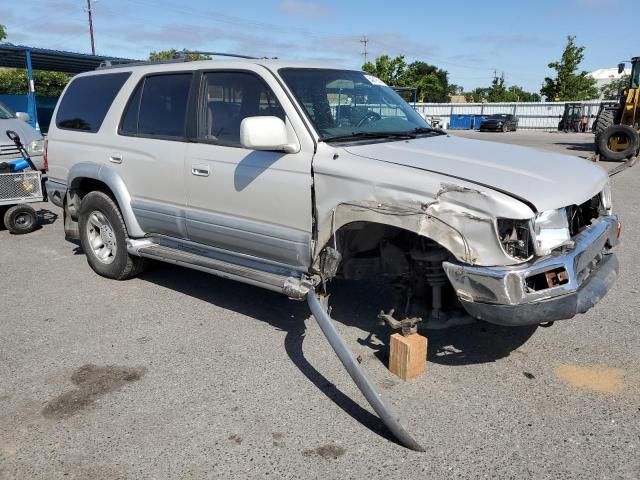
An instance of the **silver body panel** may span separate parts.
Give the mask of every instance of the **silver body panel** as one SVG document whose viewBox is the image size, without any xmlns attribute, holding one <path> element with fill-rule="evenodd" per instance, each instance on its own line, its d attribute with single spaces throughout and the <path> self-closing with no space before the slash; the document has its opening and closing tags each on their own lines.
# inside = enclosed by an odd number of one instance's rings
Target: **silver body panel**
<svg viewBox="0 0 640 480">
<path fill-rule="evenodd" d="M 308 271 L 336 230 L 350 222 L 374 222 L 403 228 L 429 238 L 448 249 L 462 265 L 512 267 L 524 262 L 508 256 L 496 236 L 496 218 L 531 219 L 540 211 L 581 203 L 603 189 L 608 175 L 599 167 L 574 157 L 534 151 L 527 148 L 442 136 L 344 146 L 322 142 L 277 72 L 280 67 L 313 67 L 317 65 L 265 60 L 220 61 L 216 60 L 118 68 L 132 73 L 113 102 L 98 133 L 88 133 L 57 129 L 53 121 L 49 136 L 49 192 L 58 205 L 64 200 L 64 193 L 85 177 L 102 181 L 114 192 L 132 240 L 162 235 L 224 252 L 229 262 L 255 269 L 256 279 L 265 266 L 277 264 L 300 275 Z M 295 153 L 257 151 L 205 143 L 124 136 L 118 134 L 118 126 L 127 101 L 138 82 L 146 74 L 197 70 L 243 70 L 259 76 L 272 90 L 284 110 L 289 142 L 296 146 Z M 108 69 L 81 75 L 102 75 L 114 72 Z"/>
</svg>

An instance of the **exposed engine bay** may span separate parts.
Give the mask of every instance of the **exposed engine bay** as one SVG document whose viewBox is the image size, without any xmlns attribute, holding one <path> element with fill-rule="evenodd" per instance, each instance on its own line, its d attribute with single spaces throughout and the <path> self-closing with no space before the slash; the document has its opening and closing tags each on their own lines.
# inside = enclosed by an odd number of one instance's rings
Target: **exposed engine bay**
<svg viewBox="0 0 640 480">
<path fill-rule="evenodd" d="M 441 263 L 453 257 L 447 250 L 435 242 L 411 232 L 399 228 L 381 224 L 355 222 L 341 228 L 335 239 L 335 249 L 329 255 L 339 255 L 340 259 L 336 265 L 335 276 L 350 280 L 382 280 L 389 283 L 393 288 L 393 298 L 389 299 L 389 308 L 378 315 L 378 320 L 395 329 L 401 329 L 405 335 L 415 332 L 419 321 L 424 327 L 435 328 L 442 328 L 449 325 L 449 321 L 454 317 L 458 318 L 465 315 L 450 284 Z M 325 268 L 328 262 L 324 261 Z"/>
</svg>

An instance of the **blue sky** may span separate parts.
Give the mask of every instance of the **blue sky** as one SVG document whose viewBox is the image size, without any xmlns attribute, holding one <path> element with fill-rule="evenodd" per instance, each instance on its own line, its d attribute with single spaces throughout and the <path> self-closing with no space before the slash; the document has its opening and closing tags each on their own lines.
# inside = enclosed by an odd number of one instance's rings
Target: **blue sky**
<svg viewBox="0 0 640 480">
<path fill-rule="evenodd" d="M 547 64 L 559 57 L 569 34 L 576 35 L 578 44 L 587 46 L 583 68 L 590 71 L 600 68 L 614 67 L 618 61 L 640 54 L 636 28 L 614 28 L 618 18 L 626 25 L 640 25 L 640 0 L 438 1 L 412 1 L 257 0 L 213 1 L 189 0 L 97 0 L 94 4 L 94 23 L 97 53 L 132 58 L 146 58 L 149 52 L 173 47 L 241 53 L 260 56 L 327 61 L 353 68 L 362 65 L 362 45 L 358 40 L 365 34 L 369 39 L 368 50 L 371 58 L 381 54 L 404 54 L 409 61 L 419 59 L 450 71 L 450 82 L 463 85 L 467 89 L 489 85 L 494 69 L 505 74 L 508 84 L 517 84 L 538 91 L 544 76 L 550 74 Z M 7 0 L 0 5 L 0 23 L 7 26 L 9 42 L 57 49 L 90 52 L 86 12 L 86 0 L 24 0 L 18 9 Z"/>
</svg>

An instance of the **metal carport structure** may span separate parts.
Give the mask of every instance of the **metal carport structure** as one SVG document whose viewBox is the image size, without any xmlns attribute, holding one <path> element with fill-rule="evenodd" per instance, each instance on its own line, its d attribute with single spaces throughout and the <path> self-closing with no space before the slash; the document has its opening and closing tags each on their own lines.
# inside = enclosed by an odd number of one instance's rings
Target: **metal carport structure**
<svg viewBox="0 0 640 480">
<path fill-rule="evenodd" d="M 37 121 L 36 92 L 33 77 L 33 70 L 54 71 L 73 74 L 93 70 L 103 64 L 129 63 L 137 60 L 107 56 L 84 54 L 80 53 L 47 49 L 6 43 L 0 43 L 0 67 L 17 68 L 26 68 L 28 80 L 27 99 L 27 112 L 31 118 L 30 122 L 34 128 L 40 129 Z"/>
</svg>

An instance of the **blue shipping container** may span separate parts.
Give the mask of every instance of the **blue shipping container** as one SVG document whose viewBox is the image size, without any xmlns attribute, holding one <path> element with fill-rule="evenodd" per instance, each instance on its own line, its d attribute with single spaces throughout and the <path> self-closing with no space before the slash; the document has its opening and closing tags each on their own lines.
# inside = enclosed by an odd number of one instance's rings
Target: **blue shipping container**
<svg viewBox="0 0 640 480">
<path fill-rule="evenodd" d="M 480 129 L 480 126 L 483 120 L 484 121 L 488 116 L 486 115 L 476 115 L 474 116 L 473 129 L 478 130 Z"/>
<path fill-rule="evenodd" d="M 472 129 L 473 115 L 452 115 L 450 119 L 449 129 L 460 130 L 467 130 Z"/>
</svg>

